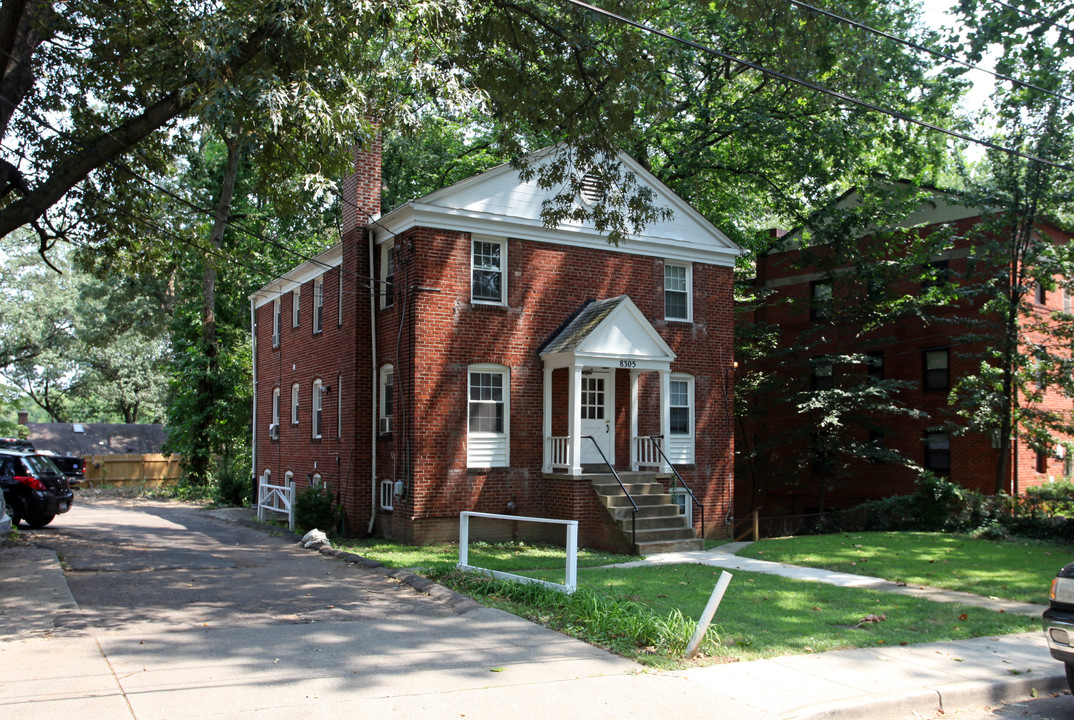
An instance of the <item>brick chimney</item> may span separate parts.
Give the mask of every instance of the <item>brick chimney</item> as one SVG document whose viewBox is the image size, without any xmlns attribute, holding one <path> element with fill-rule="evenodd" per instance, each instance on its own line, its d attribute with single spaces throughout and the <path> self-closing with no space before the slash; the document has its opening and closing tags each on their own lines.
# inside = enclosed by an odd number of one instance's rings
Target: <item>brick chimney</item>
<svg viewBox="0 0 1074 720">
<path fill-rule="evenodd" d="M 382 185 L 382 137 L 378 127 L 374 138 L 368 141 L 365 147 L 354 147 L 354 174 L 345 178 L 342 184 L 343 200 L 342 215 L 344 236 L 354 228 L 363 227 L 373 219 L 379 217 L 381 211 L 380 200 Z"/>
<path fill-rule="evenodd" d="M 24 426 L 28 426 L 28 417 L 29 413 L 25 410 L 19 410 L 18 413 L 18 424 Z"/>
</svg>

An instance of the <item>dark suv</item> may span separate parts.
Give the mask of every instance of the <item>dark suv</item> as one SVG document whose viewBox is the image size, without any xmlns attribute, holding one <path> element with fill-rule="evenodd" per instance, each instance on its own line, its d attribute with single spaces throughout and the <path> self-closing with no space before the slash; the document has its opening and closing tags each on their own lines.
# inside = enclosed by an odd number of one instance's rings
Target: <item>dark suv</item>
<svg viewBox="0 0 1074 720">
<path fill-rule="evenodd" d="M 1044 612 L 1043 617 L 1044 632 L 1051 655 L 1056 659 L 1064 663 L 1069 687 L 1074 691 L 1074 563 L 1070 563 L 1061 569 L 1053 580 L 1051 587 L 1049 609 Z"/>
<path fill-rule="evenodd" d="M 67 512 L 71 507 L 73 495 L 66 478 L 49 458 L 40 454 L 12 451 L 0 451 L 0 484 L 14 527 L 21 520 L 33 528 L 43 527 L 51 522 L 56 515 Z"/>
</svg>

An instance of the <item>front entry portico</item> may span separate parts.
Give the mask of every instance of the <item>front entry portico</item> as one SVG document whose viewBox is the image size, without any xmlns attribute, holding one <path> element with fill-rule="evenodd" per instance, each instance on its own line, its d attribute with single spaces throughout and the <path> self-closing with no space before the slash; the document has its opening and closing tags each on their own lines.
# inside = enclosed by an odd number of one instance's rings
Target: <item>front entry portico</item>
<svg viewBox="0 0 1074 720">
<path fill-rule="evenodd" d="M 615 465 L 615 376 L 620 371 L 629 371 L 630 466 L 633 470 L 645 465 L 667 471 L 667 467 L 649 436 L 639 436 L 641 377 L 647 373 L 658 373 L 659 436 L 667 438 L 670 430 L 669 389 L 671 364 L 677 357 L 627 295 L 588 304 L 540 353 L 544 364 L 543 434 L 544 438 L 544 471 L 581 475 L 585 464 L 605 464 L 596 448 L 603 451 L 608 464 Z M 566 398 L 554 393 L 554 374 L 559 369 L 566 370 Z M 566 405 L 566 427 L 554 435 L 554 419 L 563 414 L 553 401 L 557 398 Z"/>
</svg>

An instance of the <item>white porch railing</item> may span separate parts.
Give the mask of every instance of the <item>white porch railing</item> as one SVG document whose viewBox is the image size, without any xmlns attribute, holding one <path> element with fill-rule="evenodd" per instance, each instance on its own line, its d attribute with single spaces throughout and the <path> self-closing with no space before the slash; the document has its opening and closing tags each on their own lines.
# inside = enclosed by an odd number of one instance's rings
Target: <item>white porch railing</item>
<svg viewBox="0 0 1074 720">
<path fill-rule="evenodd" d="M 546 437 L 546 456 L 548 459 L 548 464 L 553 471 L 569 471 L 571 467 L 570 438 L 565 436 Z"/>
<path fill-rule="evenodd" d="M 632 438 L 632 464 L 634 470 L 638 470 L 644 467 L 653 467 L 658 468 L 662 467 L 662 461 L 658 446 L 658 440 L 648 436 L 636 436 Z"/>
<path fill-rule="evenodd" d="M 288 526 L 290 530 L 294 531 L 294 515 L 293 511 L 294 491 L 294 485 L 281 486 L 265 482 L 265 478 L 260 478 L 259 485 L 257 515 L 259 523 L 264 521 L 266 511 L 287 514 L 288 518 Z"/>
</svg>

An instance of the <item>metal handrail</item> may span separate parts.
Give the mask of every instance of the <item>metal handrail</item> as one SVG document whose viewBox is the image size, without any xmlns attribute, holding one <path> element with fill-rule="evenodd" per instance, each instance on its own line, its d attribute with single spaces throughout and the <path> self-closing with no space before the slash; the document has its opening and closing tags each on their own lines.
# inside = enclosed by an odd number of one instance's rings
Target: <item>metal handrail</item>
<svg viewBox="0 0 1074 720">
<path fill-rule="evenodd" d="M 678 481 L 689 494 L 695 505 L 700 508 L 701 520 L 701 538 L 705 539 L 704 505 L 699 502 L 691 488 L 685 482 L 679 472 L 671 462 L 663 450 L 660 443 L 655 441 L 663 440 L 664 435 L 649 435 L 650 439 L 654 441 L 654 445 L 657 449 L 661 456 L 674 473 Z"/>
<path fill-rule="evenodd" d="M 593 441 L 595 447 L 605 464 L 611 472 L 622 490 L 632 506 L 632 538 L 633 552 L 636 556 L 638 553 L 636 535 L 636 517 L 639 507 L 626 488 L 616 470 L 612 467 L 610 463 L 597 442 L 594 436 L 590 435 L 586 435 L 581 437 Z"/>
</svg>

